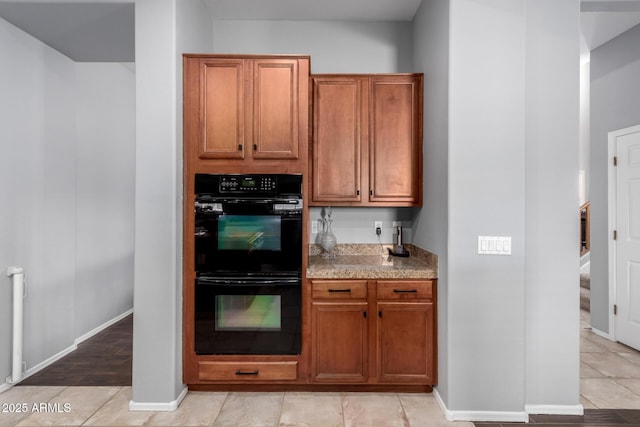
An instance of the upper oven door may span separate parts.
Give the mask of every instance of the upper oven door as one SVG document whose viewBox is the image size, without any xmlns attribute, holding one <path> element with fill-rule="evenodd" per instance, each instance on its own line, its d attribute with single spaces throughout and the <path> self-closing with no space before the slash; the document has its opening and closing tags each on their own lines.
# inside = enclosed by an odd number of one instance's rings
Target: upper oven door
<svg viewBox="0 0 640 427">
<path fill-rule="evenodd" d="M 301 201 L 294 199 L 239 199 L 219 200 L 204 203 L 200 201 L 196 203 L 195 224 L 195 269 L 197 273 L 209 273 L 242 272 L 252 273 L 301 272 L 302 234 Z"/>
</svg>

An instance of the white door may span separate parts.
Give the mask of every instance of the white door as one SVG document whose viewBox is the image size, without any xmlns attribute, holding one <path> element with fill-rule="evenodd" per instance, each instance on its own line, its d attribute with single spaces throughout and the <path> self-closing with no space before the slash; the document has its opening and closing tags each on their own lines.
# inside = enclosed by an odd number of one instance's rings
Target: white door
<svg viewBox="0 0 640 427">
<path fill-rule="evenodd" d="M 615 170 L 616 184 L 616 219 L 615 223 L 617 238 L 615 242 L 616 265 L 615 265 L 617 313 L 616 318 L 616 340 L 640 350 L 640 126 L 631 128 L 613 133 L 615 153 L 617 158 Z"/>
</svg>

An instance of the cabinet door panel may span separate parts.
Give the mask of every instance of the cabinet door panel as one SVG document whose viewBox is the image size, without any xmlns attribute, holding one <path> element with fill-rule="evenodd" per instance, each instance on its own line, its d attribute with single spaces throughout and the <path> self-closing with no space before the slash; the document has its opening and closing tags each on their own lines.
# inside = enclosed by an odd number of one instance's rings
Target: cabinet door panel
<svg viewBox="0 0 640 427">
<path fill-rule="evenodd" d="M 291 159 L 298 159 L 298 107 L 299 103 L 298 80 L 298 60 L 255 60 L 254 67 L 254 101 L 253 120 L 254 158 Z"/>
<path fill-rule="evenodd" d="M 363 95 L 362 87 L 363 83 L 362 79 L 352 78 L 333 78 L 327 77 L 313 79 L 314 98 L 313 117 L 314 121 L 312 166 L 313 170 L 313 201 L 360 201 L 362 119 L 363 109 L 361 104 Z"/>
<path fill-rule="evenodd" d="M 312 307 L 312 355 L 313 377 L 315 381 L 324 382 L 363 382 L 367 380 L 367 356 L 368 350 L 366 308 L 366 303 L 352 304 L 334 304 L 313 302 Z"/>
<path fill-rule="evenodd" d="M 381 381 L 422 382 L 433 383 L 433 378 L 434 326 L 434 318 L 433 303 L 405 303 L 378 303 L 378 376 Z"/>
<path fill-rule="evenodd" d="M 202 137 L 198 152 L 199 157 L 204 159 L 225 158 L 244 158 L 244 131 L 245 127 L 244 98 L 244 83 L 243 72 L 244 64 L 242 60 L 211 59 L 201 62 L 201 109 Z"/>
<path fill-rule="evenodd" d="M 421 89 L 420 78 L 413 76 L 388 77 L 377 77 L 373 80 L 371 106 L 372 134 L 370 140 L 370 201 L 387 201 L 410 202 L 418 200 L 419 194 L 421 147 L 420 129 Z"/>
</svg>

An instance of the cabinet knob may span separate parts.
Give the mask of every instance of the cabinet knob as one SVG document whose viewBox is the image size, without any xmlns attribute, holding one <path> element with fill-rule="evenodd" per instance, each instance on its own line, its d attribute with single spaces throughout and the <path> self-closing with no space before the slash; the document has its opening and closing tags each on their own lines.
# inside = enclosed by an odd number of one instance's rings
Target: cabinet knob
<svg viewBox="0 0 640 427">
<path fill-rule="evenodd" d="M 238 144 L 238 151 L 242 151 L 243 150 L 243 146 L 242 144 Z"/>
<path fill-rule="evenodd" d="M 257 144 L 253 144 L 253 150 L 256 151 L 257 151 Z"/>
</svg>

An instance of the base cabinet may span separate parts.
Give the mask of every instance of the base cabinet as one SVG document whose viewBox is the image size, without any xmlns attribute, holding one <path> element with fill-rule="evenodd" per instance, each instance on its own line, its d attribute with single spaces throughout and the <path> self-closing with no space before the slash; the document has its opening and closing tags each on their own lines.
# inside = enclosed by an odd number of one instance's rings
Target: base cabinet
<svg viewBox="0 0 640 427">
<path fill-rule="evenodd" d="M 368 346 L 366 317 L 367 313 L 367 303 L 336 303 L 314 302 L 312 306 L 313 346 L 316 350 L 312 352 L 314 380 L 321 382 L 325 381 L 334 382 L 365 382 L 368 376 L 367 367 Z"/>
<path fill-rule="evenodd" d="M 319 383 L 348 384 L 358 383 L 369 384 L 398 384 L 433 385 L 437 383 L 436 372 L 436 335 L 435 280 L 387 280 L 383 281 L 325 280 L 311 280 L 312 292 L 312 382 Z"/>
<path fill-rule="evenodd" d="M 384 302 L 377 305 L 378 313 L 377 343 L 378 361 L 378 370 L 377 374 L 380 381 L 401 382 L 414 382 L 434 384 L 433 365 L 433 355 L 434 349 L 431 337 L 433 328 L 433 303 Z"/>
</svg>

